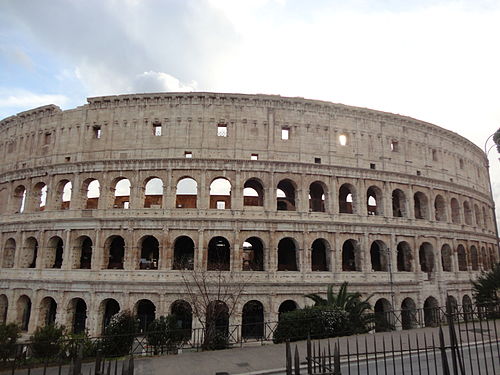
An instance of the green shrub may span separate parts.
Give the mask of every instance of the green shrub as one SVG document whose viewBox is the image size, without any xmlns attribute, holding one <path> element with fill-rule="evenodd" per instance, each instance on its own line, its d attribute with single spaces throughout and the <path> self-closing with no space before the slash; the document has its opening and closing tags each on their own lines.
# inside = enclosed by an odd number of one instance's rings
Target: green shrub
<svg viewBox="0 0 500 375">
<path fill-rule="evenodd" d="M 170 351 L 178 348 L 181 343 L 185 340 L 185 330 L 180 330 L 177 326 L 176 316 L 170 315 L 168 316 L 161 316 L 150 323 L 148 327 L 148 331 L 146 333 L 148 344 L 154 347 L 155 353 L 161 352 L 162 353 L 166 350 Z"/>
<path fill-rule="evenodd" d="M 137 318 L 132 315 L 129 311 L 124 311 L 113 316 L 109 324 L 106 328 L 101 343 L 101 349 L 104 355 L 109 356 L 122 356 L 128 354 L 131 350 L 134 339 L 138 331 L 139 324 Z"/>
<path fill-rule="evenodd" d="M 82 358 L 95 357 L 97 353 L 98 347 L 97 343 L 91 339 L 89 335 L 85 332 L 76 334 L 72 333 L 66 336 L 65 345 L 63 351 L 69 356 L 67 357 L 73 358 L 77 356 L 79 351 L 81 350 Z"/>
<path fill-rule="evenodd" d="M 8 324 L 0 324 L 0 358 L 3 362 L 15 355 L 15 353 L 17 340 L 20 335 L 20 330 L 18 326 L 13 323 Z"/>
<path fill-rule="evenodd" d="M 64 326 L 50 324 L 42 327 L 38 327 L 30 338 L 31 342 L 31 348 L 33 352 L 33 356 L 36 358 L 44 358 L 51 359 L 56 357 L 62 352 L 64 337 Z"/>
</svg>

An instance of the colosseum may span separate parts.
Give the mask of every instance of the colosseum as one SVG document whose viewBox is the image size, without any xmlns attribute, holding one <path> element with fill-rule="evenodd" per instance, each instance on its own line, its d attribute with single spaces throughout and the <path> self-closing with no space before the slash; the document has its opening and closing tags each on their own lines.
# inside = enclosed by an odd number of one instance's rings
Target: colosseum
<svg viewBox="0 0 500 375">
<path fill-rule="evenodd" d="M 304 294 L 326 292 L 326 285 L 348 281 L 351 289 L 374 295 L 371 300 L 378 311 L 442 306 L 449 297 L 456 304 L 471 303 L 471 280 L 498 260 L 497 236 L 487 159 L 481 149 L 457 134 L 428 123 L 400 115 L 320 101 L 277 96 L 209 93 L 159 93 L 88 98 L 88 104 L 64 112 L 54 104 L 26 111 L 0 121 L 0 267 L 0 322 L 17 322 L 27 334 L 40 325 L 56 322 L 78 332 L 84 330 L 98 336 L 114 313 L 127 309 L 146 319 L 173 313 L 182 316 L 182 325 L 196 327 L 200 325 L 192 316 L 183 279 L 185 273 L 218 271 L 231 274 L 233 281 L 246 280 L 245 288 L 230 322 L 236 324 L 259 321 L 276 321 L 280 313 L 309 304 Z"/>
</svg>

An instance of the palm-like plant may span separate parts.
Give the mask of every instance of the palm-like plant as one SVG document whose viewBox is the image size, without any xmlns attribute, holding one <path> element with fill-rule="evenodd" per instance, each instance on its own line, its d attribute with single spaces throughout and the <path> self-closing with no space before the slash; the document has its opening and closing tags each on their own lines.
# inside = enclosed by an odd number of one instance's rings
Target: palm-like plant
<svg viewBox="0 0 500 375">
<path fill-rule="evenodd" d="M 314 301 L 316 306 L 323 306 L 331 308 L 331 309 L 345 312 L 351 325 L 355 333 L 367 331 L 368 329 L 368 325 L 373 322 L 373 314 L 369 314 L 373 308 L 369 302 L 372 295 L 363 300 L 361 295 L 359 292 L 351 293 L 347 291 L 348 283 L 345 282 L 340 286 L 338 294 L 333 293 L 333 285 L 329 285 L 327 289 L 327 298 L 325 299 L 322 297 L 315 293 L 306 295 L 306 297 Z"/>
</svg>

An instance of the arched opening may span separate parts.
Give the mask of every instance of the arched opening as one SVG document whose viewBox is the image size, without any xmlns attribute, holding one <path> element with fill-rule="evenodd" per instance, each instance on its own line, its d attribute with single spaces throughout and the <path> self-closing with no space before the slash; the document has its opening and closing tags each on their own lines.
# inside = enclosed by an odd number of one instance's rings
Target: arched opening
<svg viewBox="0 0 500 375">
<path fill-rule="evenodd" d="M 112 299 L 106 299 L 101 303 L 99 311 L 102 317 L 102 332 L 103 334 L 110 323 L 113 316 L 119 313 L 120 309 L 120 305 L 119 304 L 116 300 Z"/>
<path fill-rule="evenodd" d="M 69 209 L 72 195 L 72 183 L 68 180 L 63 180 L 58 183 L 56 194 L 56 201 L 54 207 L 63 210 Z"/>
<path fill-rule="evenodd" d="M 19 263 L 20 268 L 35 268 L 36 266 L 38 251 L 38 241 L 34 237 L 30 237 L 25 240 L 25 245 L 22 251 L 20 261 L 20 265 Z"/>
<path fill-rule="evenodd" d="M 386 272 L 388 267 L 387 256 L 388 256 L 387 251 L 388 253 L 387 247 L 383 241 L 377 240 L 371 244 L 370 253 L 372 269 L 374 271 L 379 271 Z"/>
<path fill-rule="evenodd" d="M 179 180 L 177 184 L 176 191 L 176 208 L 197 208 L 197 182 L 193 179 L 189 177 L 186 177 Z"/>
<path fill-rule="evenodd" d="M 176 319 L 176 328 L 182 331 L 182 335 L 186 341 L 191 338 L 192 324 L 192 309 L 189 303 L 183 300 L 176 300 L 171 306 L 171 313 Z"/>
<path fill-rule="evenodd" d="M 224 302 L 218 300 L 216 301 L 212 301 L 208 304 L 206 312 L 206 331 L 212 333 L 212 338 L 220 335 L 223 337 L 227 338 L 229 333 L 229 310 L 227 306 Z"/>
<path fill-rule="evenodd" d="M 457 320 L 458 316 L 458 304 L 456 298 L 450 295 L 448 295 L 446 299 L 446 311 L 451 313 L 455 320 Z"/>
<path fill-rule="evenodd" d="M 94 179 L 88 179 L 84 181 L 83 187 L 83 191 L 85 195 L 85 204 L 84 209 L 98 209 L 98 203 L 100 195 L 100 185 L 98 180 Z"/>
<path fill-rule="evenodd" d="M 410 245 L 405 241 L 400 241 L 397 246 L 397 271 L 402 272 L 412 272 L 412 267 L 413 260 L 412 251 Z"/>
<path fill-rule="evenodd" d="M 295 301 L 291 300 L 286 300 L 280 304 L 278 311 L 278 320 L 280 320 L 282 314 L 293 311 L 297 310 L 298 307 Z"/>
<path fill-rule="evenodd" d="M 231 183 L 227 179 L 223 178 L 215 178 L 210 185 L 210 209 L 231 209 Z"/>
<path fill-rule="evenodd" d="M 104 253 L 108 255 L 107 269 L 124 269 L 125 240 L 120 236 L 112 236 L 106 241 L 107 245 L 107 252 Z"/>
<path fill-rule="evenodd" d="M 458 224 L 461 222 L 460 213 L 460 206 L 458 201 L 456 198 L 452 198 L 450 202 L 451 212 L 452 219 L 452 223 L 457 224 Z"/>
<path fill-rule="evenodd" d="M 156 307 L 151 301 L 146 299 L 141 299 L 143 300 L 138 301 L 135 308 L 137 317 L 139 324 L 139 332 L 147 332 L 149 326 L 151 322 L 155 320 Z"/>
<path fill-rule="evenodd" d="M 13 238 L 9 238 L 6 242 L 4 247 L 4 251 L 2 265 L 3 268 L 13 268 L 14 266 L 15 255 L 16 247 L 16 243 L 14 239 Z"/>
<path fill-rule="evenodd" d="M 423 219 L 427 220 L 429 219 L 428 210 L 428 201 L 427 197 L 424 193 L 420 192 L 416 192 L 414 195 L 414 207 L 415 219 Z"/>
<path fill-rule="evenodd" d="M 485 247 L 482 247 L 481 250 L 481 257 L 483 270 L 490 270 L 491 266 L 490 266 L 488 254 Z"/>
<path fill-rule="evenodd" d="M 254 300 L 248 302 L 243 306 L 242 317 L 242 339 L 261 339 L 264 335 L 264 308 L 261 302 Z"/>
<path fill-rule="evenodd" d="M 348 239 L 350 240 L 345 241 L 342 247 L 342 271 L 361 271 L 359 264 L 359 257 L 357 256 L 359 253 L 359 246 L 358 242 L 352 239 Z"/>
<path fill-rule="evenodd" d="M 422 243 L 419 249 L 419 260 L 421 271 L 429 273 L 433 272 L 434 264 L 434 255 L 433 248 L 431 244 L 427 242 L 423 242 L 425 243 Z"/>
<path fill-rule="evenodd" d="M 51 297 L 46 297 L 42 299 L 40 304 L 39 317 L 39 326 L 54 325 L 56 319 L 57 305 L 56 301 Z"/>
<path fill-rule="evenodd" d="M 434 204 L 435 214 L 435 220 L 438 221 L 445 221 L 447 220 L 446 213 L 446 206 L 444 198 L 440 195 L 436 195 Z"/>
<path fill-rule="evenodd" d="M 0 294 L 0 324 L 6 324 L 7 319 L 8 305 L 8 300 L 6 296 L 7 295 L 2 294 L 1 296 Z"/>
<path fill-rule="evenodd" d="M 148 179 L 145 185 L 144 194 L 145 194 L 144 201 L 144 208 L 162 208 L 163 188 L 163 183 L 161 179 L 157 177 L 153 177 Z"/>
<path fill-rule="evenodd" d="M 129 209 L 130 199 L 131 184 L 129 179 L 124 178 L 120 178 L 115 180 L 115 184 L 113 189 L 114 193 L 114 199 L 113 208 Z"/>
<path fill-rule="evenodd" d="M 467 271 L 468 267 L 467 256 L 466 251 L 464 246 L 460 244 L 457 248 L 458 265 L 459 271 Z"/>
<path fill-rule="evenodd" d="M 244 199 L 244 206 L 264 206 L 264 190 L 262 184 L 257 179 L 253 178 L 246 181 L 244 185 L 243 195 Z"/>
<path fill-rule="evenodd" d="M 462 299 L 462 306 L 465 320 L 472 320 L 473 318 L 473 306 L 471 298 L 467 295 L 464 295 Z"/>
<path fill-rule="evenodd" d="M 63 245 L 63 241 L 59 236 L 54 236 L 48 241 L 47 250 L 44 261 L 44 268 L 61 268 L 63 261 L 63 251 L 64 247 Z"/>
<path fill-rule="evenodd" d="M 328 255 L 330 247 L 327 241 L 323 239 L 317 239 L 312 243 L 311 254 L 311 265 L 312 271 L 329 271 L 329 259 Z"/>
<path fill-rule="evenodd" d="M 159 243 L 157 239 L 153 236 L 147 236 L 142 239 L 141 244 L 141 250 L 139 264 L 139 269 L 144 270 L 150 270 L 150 269 L 154 270 L 158 269 L 159 253 Z"/>
<path fill-rule="evenodd" d="M 309 210 L 313 212 L 325 212 L 325 195 L 326 197 L 324 186 L 322 183 L 317 181 L 310 184 L 309 189 Z"/>
<path fill-rule="evenodd" d="M 207 270 L 230 271 L 230 245 L 227 239 L 220 236 L 218 236 L 211 239 L 208 245 L 207 266 Z"/>
<path fill-rule="evenodd" d="M 278 271 L 298 271 L 298 263 L 297 258 L 298 254 L 297 247 L 295 241 L 291 238 L 284 238 L 279 241 L 278 246 Z"/>
<path fill-rule="evenodd" d="M 394 315 L 391 303 L 385 298 L 380 298 L 382 299 L 377 300 L 374 306 L 375 322 L 375 332 L 386 332 L 390 331 L 395 330 L 394 320 Z"/>
<path fill-rule="evenodd" d="M 471 267 L 473 271 L 478 271 L 479 269 L 479 264 L 478 253 L 477 249 L 474 245 L 470 247 L 470 253 Z"/>
<path fill-rule="evenodd" d="M 276 196 L 277 198 L 277 210 L 290 211 L 296 211 L 296 201 L 295 203 L 296 195 L 296 190 L 295 185 L 292 181 L 288 179 L 284 179 L 279 182 L 277 186 Z"/>
<path fill-rule="evenodd" d="M 392 202 L 393 216 L 396 217 L 406 217 L 407 215 L 406 203 L 406 199 L 405 195 L 403 191 L 399 189 L 395 189 L 392 193 Z"/>
<path fill-rule="evenodd" d="M 68 316 L 72 333 L 77 334 L 85 332 L 86 327 L 87 311 L 87 305 L 82 298 L 73 298 L 70 302 L 68 308 Z"/>
<path fill-rule="evenodd" d="M 44 211 L 46 206 L 47 192 L 47 185 L 42 182 L 38 182 L 34 187 L 33 192 L 34 202 L 34 206 L 33 206 L 35 211 Z"/>
<path fill-rule="evenodd" d="M 445 272 L 452 272 L 452 252 L 451 248 L 448 244 L 444 244 L 441 249 L 441 254 L 442 270 Z"/>
<path fill-rule="evenodd" d="M 367 209 L 368 215 L 383 215 L 383 204 L 382 200 L 383 195 L 381 189 L 376 186 L 370 186 L 367 191 Z"/>
<path fill-rule="evenodd" d="M 251 237 L 247 238 L 243 244 L 243 271 L 264 271 L 264 247 L 262 241 L 257 237 Z"/>
<path fill-rule="evenodd" d="M 433 297 L 431 296 L 425 300 L 423 309 L 424 311 L 424 323 L 426 327 L 433 327 L 437 326 L 440 320 L 438 301 Z"/>
<path fill-rule="evenodd" d="M 412 329 L 417 327 L 417 312 L 416 305 L 413 299 L 408 297 L 404 299 L 401 305 L 401 310 L 402 329 L 405 330 Z"/>
<path fill-rule="evenodd" d="M 20 213 L 24 212 L 26 203 L 26 193 L 27 195 L 26 188 L 22 185 L 20 185 L 16 187 L 14 191 L 13 204 L 14 213 Z"/>
<path fill-rule="evenodd" d="M 490 221 L 489 217 L 488 212 L 485 207 L 482 207 L 483 228 L 488 229 L 489 227 Z"/>
<path fill-rule="evenodd" d="M 28 331 L 31 313 L 31 308 L 32 306 L 30 298 L 23 294 L 17 301 L 17 317 L 16 322 L 21 330 L 22 331 Z"/>
<path fill-rule="evenodd" d="M 475 203 L 474 208 L 475 219 L 476 225 L 477 227 L 481 227 L 483 225 L 482 221 L 481 212 L 478 205 L 476 204 Z"/>
<path fill-rule="evenodd" d="M 349 184 L 343 184 L 339 190 L 339 212 L 341 213 L 354 214 L 354 187 Z"/>
<path fill-rule="evenodd" d="M 490 259 L 490 263 L 492 266 L 492 268 L 495 263 L 496 263 L 496 258 L 497 260 L 494 249 L 493 248 L 489 248 Z"/>
<path fill-rule="evenodd" d="M 470 205 L 468 201 L 464 201 L 463 203 L 464 213 L 465 224 L 468 225 L 472 225 L 472 211 L 470 207 Z"/>
<path fill-rule="evenodd" d="M 174 253 L 173 266 L 172 266 L 174 270 L 194 270 L 194 248 L 195 246 L 193 241 L 190 237 L 186 236 L 181 236 L 176 239 L 174 245 Z"/>
<path fill-rule="evenodd" d="M 78 245 L 77 250 L 79 250 L 79 254 L 77 266 L 76 268 L 83 269 L 91 269 L 92 254 L 92 250 L 93 244 L 91 239 L 87 236 L 81 236 L 77 241 Z"/>
</svg>

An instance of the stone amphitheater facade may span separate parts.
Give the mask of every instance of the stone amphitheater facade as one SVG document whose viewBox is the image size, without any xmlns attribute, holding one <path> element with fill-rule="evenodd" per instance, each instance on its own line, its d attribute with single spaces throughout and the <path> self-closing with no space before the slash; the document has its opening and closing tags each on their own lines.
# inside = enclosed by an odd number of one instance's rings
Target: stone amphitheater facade
<svg viewBox="0 0 500 375">
<path fill-rule="evenodd" d="M 100 335 L 107 318 L 120 309 L 150 316 L 165 315 L 187 306 L 183 275 L 193 272 L 226 272 L 247 284 L 230 322 L 236 324 L 253 320 L 277 321 L 280 312 L 308 304 L 305 294 L 326 291 L 326 285 L 349 281 L 350 288 L 372 296 L 377 309 L 410 309 L 443 305 L 448 296 L 458 304 L 471 302 L 471 280 L 498 260 L 497 235 L 487 161 L 483 152 L 467 139 L 434 125 L 400 115 L 320 101 L 277 96 L 209 93 L 158 93 L 88 98 L 88 104 L 67 111 L 50 105 L 20 113 L 0 121 L 0 321 L 19 323 L 26 332 L 54 321 L 76 330 L 87 329 L 91 335 Z"/>
</svg>

